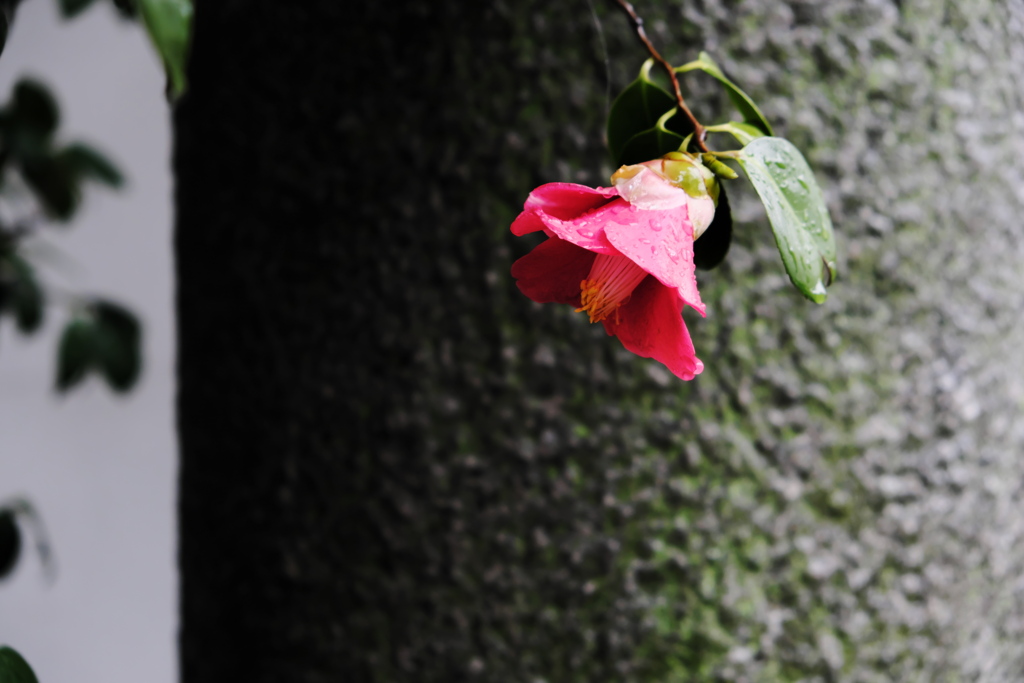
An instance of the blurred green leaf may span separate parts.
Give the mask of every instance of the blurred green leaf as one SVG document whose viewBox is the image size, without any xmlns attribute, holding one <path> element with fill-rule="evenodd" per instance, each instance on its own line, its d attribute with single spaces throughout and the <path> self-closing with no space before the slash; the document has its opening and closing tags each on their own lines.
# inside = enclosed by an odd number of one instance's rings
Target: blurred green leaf
<svg viewBox="0 0 1024 683">
<path fill-rule="evenodd" d="M 47 214 L 59 220 L 68 220 L 77 208 L 80 198 L 78 177 L 70 165 L 58 155 L 54 156 L 43 156 L 28 160 L 23 160 L 21 167 L 22 175 L 29 186 L 35 193 Z"/>
<path fill-rule="evenodd" d="M 787 140 L 774 137 L 763 137 L 755 140 L 741 150 L 738 159 L 765 207 L 785 267 L 793 283 L 812 301 L 823 303 L 827 296 L 826 288 L 834 279 L 836 272 L 836 249 L 833 228 L 823 195 L 808 164 L 800 152 Z"/>
<path fill-rule="evenodd" d="M 62 149 L 59 156 L 63 161 L 76 176 L 82 178 L 91 178 L 112 187 L 121 187 L 124 182 L 124 177 L 116 166 L 97 150 L 82 143 L 74 143 Z"/>
<path fill-rule="evenodd" d="M 113 3 L 123 18 L 130 19 L 134 19 L 137 15 L 137 9 L 134 0 L 113 0 Z"/>
<path fill-rule="evenodd" d="M 179 97 L 186 89 L 186 67 L 190 43 L 193 8 L 191 0 L 137 0 L 137 6 L 143 22 L 158 52 L 163 60 L 169 76 L 173 97 Z"/>
<path fill-rule="evenodd" d="M 0 683 L 39 683 L 33 671 L 21 655 L 11 648 L 7 646 L 0 646 Z"/>
<path fill-rule="evenodd" d="M 732 234 L 732 222 L 731 211 L 724 186 L 720 183 L 718 203 L 714 217 L 711 223 L 705 231 L 694 243 L 694 263 L 697 268 L 704 270 L 713 269 L 722 263 L 730 247 Z"/>
<path fill-rule="evenodd" d="M 56 152 L 21 160 L 21 171 L 26 182 L 35 193 L 48 214 L 58 220 L 68 220 L 76 210 L 81 200 L 81 181 L 85 178 L 91 178 L 112 187 L 120 187 L 124 180 L 119 170 L 99 152 L 84 144 L 74 143 Z"/>
<path fill-rule="evenodd" d="M 95 300 L 67 325 L 60 342 L 58 354 L 57 389 L 65 391 L 78 383 L 92 370 L 98 371 L 113 390 L 123 392 L 133 387 L 139 377 L 141 368 L 141 326 L 133 313 L 118 304 L 104 300 Z"/>
<path fill-rule="evenodd" d="M 717 64 L 707 53 L 702 51 L 697 60 L 676 68 L 677 73 L 683 73 L 695 70 L 700 70 L 712 76 L 724 86 L 732 102 L 744 117 L 746 123 L 752 125 L 761 130 L 762 133 L 769 136 L 773 135 L 772 129 L 766 118 L 752 99 L 725 75 Z"/>
<path fill-rule="evenodd" d="M 96 363 L 110 386 L 116 391 L 123 392 L 131 388 L 138 379 L 141 368 L 141 327 L 134 314 L 117 304 L 107 301 L 98 301 L 93 306 L 95 318 L 95 341 Z"/>
<path fill-rule="evenodd" d="M 96 344 L 94 322 L 90 319 L 80 317 L 72 320 L 66 325 L 60 340 L 58 350 L 56 388 L 63 393 L 80 382 L 96 362 Z"/>
<path fill-rule="evenodd" d="M 22 542 L 20 530 L 18 526 L 15 511 L 9 508 L 1 508 L 0 513 L 0 579 L 6 577 L 13 569 L 20 555 Z M 0 681 L 4 680 L 0 676 Z"/>
<path fill-rule="evenodd" d="M 62 17 L 67 18 L 72 18 L 76 16 L 93 3 L 93 0 L 59 0 L 59 3 Z"/>
<path fill-rule="evenodd" d="M 18 328 L 22 333 L 30 333 L 38 329 L 42 321 L 44 308 L 44 295 L 36 277 L 33 267 L 27 262 L 16 255 L 12 255 L 8 261 L 14 273 L 14 280 L 11 292 L 11 302 Z"/>
<path fill-rule="evenodd" d="M 56 129 L 59 123 L 59 108 L 55 99 L 46 86 L 39 82 L 28 78 L 23 78 L 16 83 L 13 94 L 12 113 L 21 125 L 33 128 L 46 135 L 52 134 Z"/>
<path fill-rule="evenodd" d="M 51 138 L 59 122 L 59 109 L 56 101 L 44 85 L 31 79 L 21 79 L 14 87 L 11 99 L 8 104 L 0 113 L 0 137 L 7 152 L 12 156 L 20 160 L 34 159 L 46 154 L 49 148 Z"/>
<path fill-rule="evenodd" d="M 13 12 L 13 8 L 5 5 L 0 11 L 0 55 L 6 45 L 6 41 L 9 31 Z"/>
</svg>

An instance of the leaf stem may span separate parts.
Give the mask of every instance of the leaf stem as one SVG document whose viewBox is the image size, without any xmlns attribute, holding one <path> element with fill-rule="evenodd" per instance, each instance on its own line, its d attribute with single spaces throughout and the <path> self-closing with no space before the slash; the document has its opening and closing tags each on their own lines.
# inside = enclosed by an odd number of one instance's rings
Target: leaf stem
<svg viewBox="0 0 1024 683">
<path fill-rule="evenodd" d="M 618 4 L 628 15 L 638 37 L 645 46 L 653 59 L 661 65 L 668 75 L 673 87 L 677 106 L 689 119 L 694 129 L 694 138 L 699 149 L 703 152 L 710 152 L 705 143 L 706 131 L 686 104 L 674 69 L 659 53 L 648 38 L 644 29 L 643 19 L 639 17 L 628 0 L 615 0 Z"/>
</svg>

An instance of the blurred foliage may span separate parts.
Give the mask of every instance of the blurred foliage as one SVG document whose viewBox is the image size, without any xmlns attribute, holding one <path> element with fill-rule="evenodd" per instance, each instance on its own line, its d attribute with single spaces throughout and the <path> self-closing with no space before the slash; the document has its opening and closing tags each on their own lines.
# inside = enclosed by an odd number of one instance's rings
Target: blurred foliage
<svg viewBox="0 0 1024 683">
<path fill-rule="evenodd" d="M 55 570 L 49 537 L 41 517 L 32 503 L 23 498 L 16 498 L 0 503 L 0 580 L 7 578 L 15 570 L 24 548 L 23 527 L 28 530 L 35 543 L 36 550 L 44 575 L 52 580 Z"/>
<path fill-rule="evenodd" d="M 114 303 L 103 301 L 95 301 L 82 309 L 67 326 L 61 339 L 58 358 L 57 385 L 59 389 L 65 390 L 77 384 L 92 370 L 97 371 L 116 391 L 126 391 L 132 387 L 138 376 L 140 369 L 139 343 L 141 331 L 138 322 L 130 312 Z"/>
<path fill-rule="evenodd" d="M 42 83 L 24 78 L 16 83 L 9 101 L 0 110 L 0 204 L 4 210 L 0 212 L 0 316 L 9 316 L 22 334 L 32 334 L 41 328 L 50 299 L 23 245 L 45 225 L 69 222 L 79 207 L 88 182 L 119 189 L 125 180 L 115 164 L 95 149 L 81 142 L 62 143 L 56 138 L 61 116 L 56 99 Z M 134 385 L 141 369 L 141 327 L 133 314 L 118 304 L 93 297 L 67 296 L 57 299 L 71 311 L 59 349 L 56 387 L 62 392 L 75 385 L 94 368 L 115 391 L 126 391 Z"/>
<path fill-rule="evenodd" d="M 168 95 L 172 98 L 180 97 L 186 87 L 185 69 L 190 44 L 193 9 L 191 0 L 111 0 L 122 16 L 131 19 L 140 19 L 164 65 L 168 79 Z M 58 0 L 63 18 L 73 18 L 93 4 L 96 0 Z"/>
<path fill-rule="evenodd" d="M 0 683 L 39 683 L 31 668 L 24 659 L 18 652 L 7 646 L 0 646 Z"/>
<path fill-rule="evenodd" d="M 16 564 L 21 552 L 21 535 L 17 523 L 14 510 L 8 508 L 0 509 L 0 578 L 6 577 L 13 569 Z"/>
</svg>

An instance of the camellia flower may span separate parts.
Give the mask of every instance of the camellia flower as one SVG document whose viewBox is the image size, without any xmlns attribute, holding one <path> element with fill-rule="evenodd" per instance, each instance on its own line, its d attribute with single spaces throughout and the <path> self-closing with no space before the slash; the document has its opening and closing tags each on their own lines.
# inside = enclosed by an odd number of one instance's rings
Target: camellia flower
<svg viewBox="0 0 1024 683">
<path fill-rule="evenodd" d="M 608 334 L 617 336 L 628 351 L 659 361 L 680 378 L 688 381 L 704 369 L 697 356 L 681 315 L 684 303 L 706 315 L 696 285 L 693 244 L 713 220 L 719 189 L 713 173 L 691 155 L 675 152 L 661 159 L 620 168 L 612 177 L 613 188 L 593 188 L 571 183 L 548 183 L 532 191 L 510 230 L 518 236 L 542 230 L 550 237 L 511 266 L 520 291 L 538 303 L 556 302 L 574 305 L 578 312 L 587 312 L 591 323 L 602 322 Z"/>
</svg>

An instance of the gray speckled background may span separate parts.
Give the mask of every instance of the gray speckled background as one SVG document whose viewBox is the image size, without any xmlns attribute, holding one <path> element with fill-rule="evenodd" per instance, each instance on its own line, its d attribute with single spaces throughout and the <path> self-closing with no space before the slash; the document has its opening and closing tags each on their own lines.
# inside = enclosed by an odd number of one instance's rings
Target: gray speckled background
<svg viewBox="0 0 1024 683">
<path fill-rule="evenodd" d="M 762 211 L 741 180 L 731 186 L 737 236 L 725 267 L 699 276 L 708 319 L 686 318 L 707 371 L 683 386 L 653 362 L 635 358 L 565 307 L 531 305 L 514 291 L 506 266 L 529 246 L 502 233 L 532 185 L 554 179 L 605 184 L 610 171 L 600 139 L 606 103 L 602 46 L 583 2 L 548 10 L 498 5 L 490 14 L 494 35 L 452 41 L 446 54 L 465 71 L 435 69 L 427 56 L 416 78 L 436 76 L 455 94 L 445 115 L 469 128 L 412 127 L 404 141 L 423 162 L 423 186 L 407 189 L 409 206 L 431 208 L 368 218 L 393 227 L 426 219 L 433 232 L 416 238 L 419 248 L 444 254 L 435 263 L 396 262 L 388 277 L 432 283 L 407 299 L 424 318 L 402 319 L 416 343 L 410 394 L 387 404 L 389 424 L 405 435 L 379 447 L 384 463 L 415 442 L 425 464 L 401 477 L 384 476 L 383 490 L 405 521 L 378 522 L 405 556 L 427 559 L 373 578 L 383 594 L 413 582 L 424 607 L 409 608 L 391 641 L 368 658 L 376 670 L 439 681 L 458 674 L 493 681 L 1014 681 L 1024 679 L 1021 422 L 1024 277 L 1021 272 L 1024 10 L 1022 2 L 697 0 L 641 5 L 652 38 L 677 65 L 706 48 L 761 105 L 772 123 L 804 151 L 824 188 L 838 233 L 841 276 L 823 307 L 803 300 L 785 277 Z M 599 6 L 615 91 L 629 82 L 644 57 L 619 14 Z M 707 83 L 691 78 L 691 107 L 704 119 L 725 102 Z M 493 355 L 493 329 L 500 329 L 501 355 Z M 384 349 L 405 348 L 385 335 Z"/>
<path fill-rule="evenodd" d="M 509 236 L 508 226 L 531 188 L 548 180 L 605 183 L 610 172 L 602 142 L 607 44 L 614 90 L 627 84 L 644 58 L 620 16 L 601 4 L 599 35 L 585 3 L 364 4 L 343 13 L 328 1 L 309 9 L 277 3 L 205 5 L 210 34 L 238 42 L 206 44 L 211 73 L 237 73 L 178 119 L 181 164 L 203 165 L 203 134 L 225 146 L 215 162 L 280 193 L 220 193 L 195 181 L 194 221 L 179 225 L 190 320 L 198 330 L 193 381 L 194 450 L 184 485 L 186 605 L 205 607 L 230 594 L 229 639 L 266 638 L 269 663 L 247 660 L 267 681 L 282 669 L 305 681 L 352 680 L 525 682 L 660 681 L 1015 681 L 1021 679 L 1021 398 L 1021 77 L 1021 2 L 693 1 L 641 5 L 653 38 L 676 64 L 707 48 L 808 156 L 825 189 L 839 235 L 841 276 L 824 307 L 807 303 L 788 285 L 760 209 L 741 183 L 733 190 L 738 235 L 726 267 L 700 277 L 708 319 L 687 318 L 707 371 L 694 383 L 678 383 L 653 362 L 634 357 L 566 307 L 533 305 L 516 291 L 507 269 L 533 242 Z M 187 665 L 212 677 L 238 653 L 219 647 L 221 627 L 199 610 L 185 631 Z M 286 321 L 243 339 L 206 321 L 204 276 L 231 287 L 216 303 L 240 320 Z M 253 420 L 259 429 L 221 429 L 200 419 L 214 387 L 237 403 L 237 416 L 287 414 L 288 425 Z M 707 84 L 695 79 L 691 104 L 702 118 L 724 102 Z M 272 75 L 285 73 L 310 88 L 298 97 Z M 270 533 L 232 536 L 233 524 Z M 293 39 L 278 28 L 295 25 L 309 32 Z M 230 458 L 246 458 L 242 485 Z M 204 562 L 223 546 L 216 573 Z"/>
</svg>

